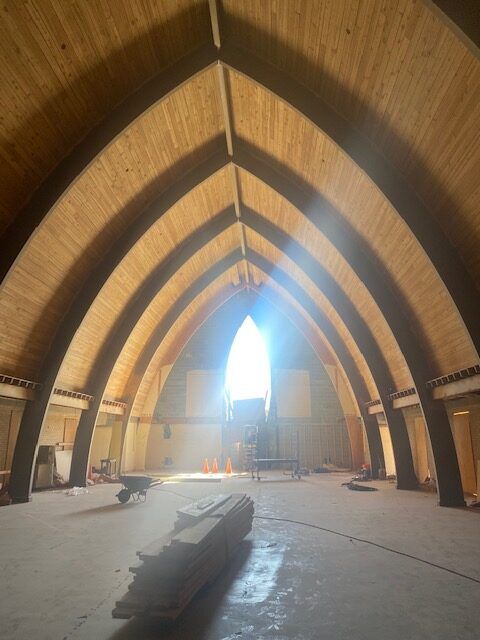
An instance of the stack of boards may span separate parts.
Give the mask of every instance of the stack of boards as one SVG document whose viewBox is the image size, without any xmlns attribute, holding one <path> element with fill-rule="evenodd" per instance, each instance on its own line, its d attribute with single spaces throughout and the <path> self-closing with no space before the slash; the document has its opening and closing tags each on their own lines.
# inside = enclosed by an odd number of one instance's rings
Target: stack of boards
<svg viewBox="0 0 480 640">
<path fill-rule="evenodd" d="M 253 501 L 245 494 L 224 494 L 206 498 L 177 511 L 178 518 L 173 531 L 137 553 L 140 562 L 129 570 L 135 575 L 126 594 L 118 601 L 112 613 L 113 617 L 126 619 L 136 616 L 148 616 L 166 620 L 175 620 L 202 587 L 213 582 L 222 570 L 236 547 L 251 530 L 254 510 Z"/>
</svg>

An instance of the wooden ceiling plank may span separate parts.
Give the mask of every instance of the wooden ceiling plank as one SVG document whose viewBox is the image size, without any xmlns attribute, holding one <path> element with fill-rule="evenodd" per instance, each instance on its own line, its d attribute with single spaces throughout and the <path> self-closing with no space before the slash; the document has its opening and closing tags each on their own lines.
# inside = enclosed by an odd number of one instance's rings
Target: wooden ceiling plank
<svg viewBox="0 0 480 640">
<path fill-rule="evenodd" d="M 445 284 L 463 320 L 478 353 L 480 353 L 480 325 L 477 318 L 477 310 L 480 306 L 480 295 L 472 277 L 465 267 L 458 253 L 430 212 L 399 172 L 376 150 L 368 138 L 353 128 L 347 120 L 320 98 L 282 71 L 242 48 L 228 42 L 223 44 L 219 54 L 222 64 L 259 85 L 289 105 L 323 132 L 366 173 L 388 200 L 407 225 L 427 254 L 440 277 Z"/>
<path fill-rule="evenodd" d="M 0 239 L 3 249 L 0 255 L 0 282 L 4 280 L 38 225 L 42 223 L 50 211 L 61 198 L 74 181 L 80 177 L 101 153 L 105 151 L 115 140 L 139 118 L 161 101 L 166 99 L 173 92 L 217 63 L 217 50 L 213 45 L 207 45 L 182 59 L 149 81 L 112 111 L 105 120 L 92 130 L 57 167 L 37 190 L 27 205 L 6 230 Z"/>
</svg>

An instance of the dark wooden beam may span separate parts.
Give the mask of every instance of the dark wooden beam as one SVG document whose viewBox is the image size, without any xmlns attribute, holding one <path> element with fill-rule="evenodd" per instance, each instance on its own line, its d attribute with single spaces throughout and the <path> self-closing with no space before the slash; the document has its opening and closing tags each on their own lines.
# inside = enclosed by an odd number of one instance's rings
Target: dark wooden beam
<svg viewBox="0 0 480 640">
<path fill-rule="evenodd" d="M 90 307 L 106 281 L 137 241 L 176 201 L 180 193 L 186 193 L 196 186 L 218 168 L 218 161 L 223 162 L 225 158 L 221 157 L 214 162 L 210 160 L 202 166 L 200 171 L 196 171 L 174 187 L 151 205 L 118 241 L 94 271 L 93 275 L 84 285 L 61 324 L 42 367 L 42 389 L 38 391 L 34 401 L 27 404 L 23 413 L 14 454 L 10 484 L 10 494 L 14 502 L 23 502 L 29 500 L 31 491 L 34 463 L 38 441 L 56 385 L 59 372 L 66 357 L 70 346 Z M 157 284 L 166 281 L 184 261 L 202 247 L 212 238 L 237 221 L 233 207 L 218 215 L 184 243 L 163 263 L 149 276 L 150 289 L 144 284 L 145 295 L 154 290 Z M 97 389 L 95 377 L 88 383 L 87 388 Z M 110 357 L 108 352 L 100 361 Z"/>
<path fill-rule="evenodd" d="M 372 476 L 378 478 L 378 468 L 385 468 L 384 454 L 377 420 L 375 416 L 370 415 L 364 405 L 370 398 L 364 379 L 360 373 L 354 360 L 336 329 L 326 315 L 321 311 L 313 300 L 294 279 L 290 278 L 285 272 L 278 272 L 275 266 L 262 257 L 249 250 L 249 257 L 251 264 L 255 264 L 265 273 L 271 276 L 278 285 L 298 301 L 328 341 L 335 353 L 348 378 L 364 423 L 370 452 Z M 253 290 L 266 299 L 274 306 L 278 305 L 277 299 L 278 295 L 270 286 L 264 284 Z"/>
<path fill-rule="evenodd" d="M 192 252 L 192 247 L 189 245 L 149 278 L 142 290 L 118 324 L 104 348 L 91 380 L 96 393 L 90 408 L 82 413 L 77 431 L 73 450 L 70 477 L 70 483 L 83 487 L 86 481 L 91 442 L 101 404 L 111 373 L 130 334 L 145 310 L 164 285 L 197 249 L 199 242 L 195 239 L 196 250 Z M 227 270 L 243 259 L 242 251 L 235 250 L 204 273 L 181 295 L 157 328 L 144 349 L 135 367 L 134 373 L 145 370 L 156 351 L 155 345 L 159 345 L 179 316 L 198 295 Z M 131 416 L 132 403 L 126 411 L 126 421 Z M 229 221 L 229 225 L 236 221 L 234 217 Z"/>
<path fill-rule="evenodd" d="M 330 302 L 342 319 L 364 357 L 370 369 L 383 404 L 392 439 L 397 473 L 397 486 L 401 489 L 414 489 L 418 484 L 414 470 L 408 434 L 403 414 L 393 410 L 388 399 L 388 389 L 393 387 L 390 372 L 379 347 L 370 330 L 357 311 L 353 304 L 333 278 L 302 246 L 247 207 L 243 207 L 243 223 L 266 239 L 298 265 L 303 270 Z M 278 267 L 273 268 L 267 261 L 249 248 L 247 254 L 248 260 L 282 283 L 288 283 L 291 291 L 294 281 L 285 272 Z"/>
<path fill-rule="evenodd" d="M 388 159 L 376 151 L 370 140 L 353 127 L 348 121 L 319 97 L 284 72 L 247 51 L 228 42 L 223 42 L 219 55 L 223 64 L 263 87 L 289 105 L 320 129 L 348 155 L 370 178 L 398 212 L 429 257 L 433 265 L 446 286 L 464 321 L 478 352 L 480 353 L 480 323 L 477 318 L 480 305 L 480 295 L 473 278 L 467 270 L 459 254 L 447 237 L 436 220 L 398 170 L 389 163 Z"/>
<path fill-rule="evenodd" d="M 433 400 L 425 385 L 432 376 L 428 358 L 416 333 L 411 326 L 400 297 L 396 292 L 396 287 L 386 271 L 380 270 L 369 248 L 354 230 L 341 222 L 340 217 L 327 203 L 309 190 L 308 185 L 299 185 L 299 178 L 293 176 L 284 168 L 280 171 L 273 168 L 271 163 L 255 154 L 248 148 L 237 141 L 235 163 L 262 181 L 285 198 L 305 215 L 342 255 L 369 291 L 389 325 L 408 366 L 417 391 L 430 438 L 435 459 L 442 460 L 436 469 L 440 503 L 443 507 L 464 505 L 464 499 L 457 457 L 449 420 L 445 406 Z M 390 412 L 388 396 L 394 389 L 393 381 L 382 376 L 378 379 L 383 381 L 379 388 L 385 411 Z M 406 449 L 406 441 L 398 451 Z M 288 240 L 293 247 L 294 240 Z"/>
<path fill-rule="evenodd" d="M 424 0 L 425 4 L 441 18 L 463 41 L 476 56 L 480 59 L 480 2 L 477 0 Z"/>
<path fill-rule="evenodd" d="M 34 231 L 41 224 L 55 204 L 72 184 L 109 145 L 139 117 L 197 75 L 202 73 L 217 62 L 218 52 L 212 43 L 189 54 L 155 76 L 122 102 L 73 149 L 60 163 L 33 195 L 29 203 L 7 228 L 0 238 L 2 249 L 0 256 L 0 282 L 4 279 Z"/>
</svg>

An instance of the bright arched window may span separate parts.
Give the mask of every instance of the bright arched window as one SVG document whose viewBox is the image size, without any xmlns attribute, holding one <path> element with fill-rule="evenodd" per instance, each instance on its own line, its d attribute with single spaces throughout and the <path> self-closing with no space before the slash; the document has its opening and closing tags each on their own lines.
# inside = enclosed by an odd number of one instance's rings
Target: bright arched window
<svg viewBox="0 0 480 640">
<path fill-rule="evenodd" d="M 270 403 L 271 381 L 271 372 L 270 363 L 266 347 L 259 330 L 251 317 L 247 316 L 238 331 L 234 339 L 227 362 L 226 375 L 226 391 L 231 403 L 235 401 L 253 398 L 266 398 L 266 411 Z"/>
</svg>

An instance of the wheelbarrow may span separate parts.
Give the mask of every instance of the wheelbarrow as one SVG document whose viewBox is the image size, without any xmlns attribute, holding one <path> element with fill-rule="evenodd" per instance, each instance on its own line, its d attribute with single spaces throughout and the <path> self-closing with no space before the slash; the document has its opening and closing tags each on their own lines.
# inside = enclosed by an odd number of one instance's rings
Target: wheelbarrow
<svg viewBox="0 0 480 640">
<path fill-rule="evenodd" d="M 116 495 L 120 503 L 125 504 L 132 497 L 133 500 L 139 502 L 145 502 L 147 493 L 147 491 L 152 485 L 161 484 L 162 482 L 148 476 L 130 475 L 121 475 L 120 479 L 123 485 L 122 489 Z"/>
</svg>

